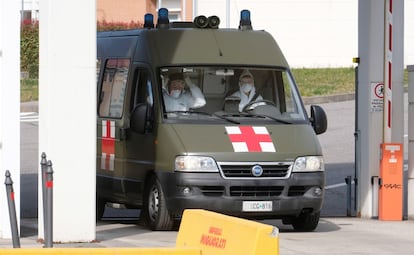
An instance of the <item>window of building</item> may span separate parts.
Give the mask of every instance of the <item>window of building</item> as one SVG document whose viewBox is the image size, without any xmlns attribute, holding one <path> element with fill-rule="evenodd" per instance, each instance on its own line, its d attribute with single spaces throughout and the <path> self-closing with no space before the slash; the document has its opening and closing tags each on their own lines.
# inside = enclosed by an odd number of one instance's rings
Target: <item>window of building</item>
<svg viewBox="0 0 414 255">
<path fill-rule="evenodd" d="M 169 12 L 169 18 L 170 22 L 177 21 L 181 21 L 182 19 L 182 13 L 181 4 L 181 0 L 159 0 L 158 3 L 158 8 L 167 8 Z"/>
</svg>

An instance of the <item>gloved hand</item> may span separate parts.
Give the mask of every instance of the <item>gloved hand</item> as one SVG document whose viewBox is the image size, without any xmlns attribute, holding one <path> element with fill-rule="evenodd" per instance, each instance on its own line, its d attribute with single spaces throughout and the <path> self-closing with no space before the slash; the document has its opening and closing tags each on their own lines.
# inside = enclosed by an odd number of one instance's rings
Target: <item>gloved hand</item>
<svg viewBox="0 0 414 255">
<path fill-rule="evenodd" d="M 185 76 L 184 80 L 188 87 L 191 88 L 195 86 L 192 82 L 190 78 L 187 76 Z"/>
<path fill-rule="evenodd" d="M 162 88 L 163 90 L 168 92 L 168 85 L 169 79 L 170 78 L 166 77 L 162 79 Z"/>
</svg>

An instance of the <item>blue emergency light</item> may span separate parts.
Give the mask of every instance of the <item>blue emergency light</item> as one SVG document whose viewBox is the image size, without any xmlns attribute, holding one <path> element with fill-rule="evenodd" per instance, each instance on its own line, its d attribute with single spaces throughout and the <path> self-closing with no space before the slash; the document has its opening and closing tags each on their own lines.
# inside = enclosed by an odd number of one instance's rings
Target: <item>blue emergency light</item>
<svg viewBox="0 0 414 255">
<path fill-rule="evenodd" d="M 154 28 L 154 18 L 152 14 L 148 13 L 144 15 L 144 28 Z"/>
<path fill-rule="evenodd" d="M 158 15 L 157 28 L 167 28 L 169 27 L 169 23 L 168 10 L 167 8 L 160 8 L 158 11 Z"/>
<path fill-rule="evenodd" d="M 239 29 L 246 30 L 250 30 L 252 29 L 250 15 L 250 11 L 248 10 L 243 10 L 241 11 L 240 20 Z"/>
</svg>

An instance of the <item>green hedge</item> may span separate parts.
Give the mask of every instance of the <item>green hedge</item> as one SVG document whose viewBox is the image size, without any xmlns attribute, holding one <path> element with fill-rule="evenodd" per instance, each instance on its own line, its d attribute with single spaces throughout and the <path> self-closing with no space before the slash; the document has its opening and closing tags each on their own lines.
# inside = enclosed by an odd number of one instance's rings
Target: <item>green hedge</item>
<svg viewBox="0 0 414 255">
<path fill-rule="evenodd" d="M 128 23 L 124 22 L 107 22 L 104 20 L 102 21 L 98 21 L 97 24 L 97 31 L 109 31 L 120 30 L 131 29 L 142 28 L 143 26 L 143 24 L 139 22 L 132 21 Z"/>
<path fill-rule="evenodd" d="M 39 58 L 39 23 L 36 21 L 25 20 L 21 25 L 21 42 L 20 47 L 21 67 L 21 71 L 29 73 L 29 78 L 38 78 Z"/>
<path fill-rule="evenodd" d="M 39 60 L 39 21 L 24 20 L 21 25 L 21 43 L 20 47 L 21 57 L 21 71 L 29 73 L 29 78 L 36 79 L 38 78 Z M 143 26 L 142 23 L 132 21 L 128 23 L 124 22 L 109 22 L 103 21 L 101 22 L 97 22 L 97 30 L 100 31 L 121 30 L 128 29 L 140 28 Z"/>
</svg>

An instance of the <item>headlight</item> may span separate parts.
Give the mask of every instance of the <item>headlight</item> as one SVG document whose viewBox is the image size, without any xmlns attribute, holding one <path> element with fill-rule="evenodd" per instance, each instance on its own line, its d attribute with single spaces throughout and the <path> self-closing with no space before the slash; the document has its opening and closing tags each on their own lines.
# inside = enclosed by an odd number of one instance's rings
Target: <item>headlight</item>
<svg viewBox="0 0 414 255">
<path fill-rule="evenodd" d="M 306 157 L 299 157 L 295 160 L 293 168 L 293 172 L 307 172 L 320 171 L 324 171 L 324 166 L 323 157 L 319 156 L 308 156 Z"/>
<path fill-rule="evenodd" d="M 178 171 L 199 172 L 218 172 L 217 164 L 216 163 L 214 159 L 210 157 L 198 156 L 177 156 L 175 160 L 175 170 Z"/>
</svg>

